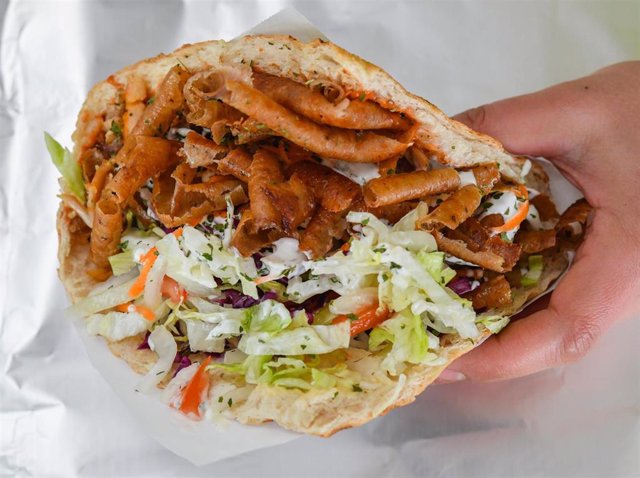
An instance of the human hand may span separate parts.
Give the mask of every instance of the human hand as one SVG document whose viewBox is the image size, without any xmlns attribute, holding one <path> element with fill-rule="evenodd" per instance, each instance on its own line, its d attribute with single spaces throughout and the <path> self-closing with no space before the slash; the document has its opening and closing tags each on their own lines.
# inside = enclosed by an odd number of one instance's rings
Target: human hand
<svg viewBox="0 0 640 478">
<path fill-rule="evenodd" d="M 542 309 L 510 324 L 499 334 L 490 338 L 481 346 L 455 361 L 439 378 L 440 383 L 468 378 L 477 382 L 515 378 L 574 361 L 582 357 L 610 325 L 640 312 L 640 61 L 612 65 L 584 78 L 560 84 L 538 92 L 497 102 L 461 113 L 455 119 L 496 138 L 512 153 L 547 157 L 583 193 L 594 210 L 593 219 L 569 271 L 546 302 L 542 299 Z"/>
</svg>

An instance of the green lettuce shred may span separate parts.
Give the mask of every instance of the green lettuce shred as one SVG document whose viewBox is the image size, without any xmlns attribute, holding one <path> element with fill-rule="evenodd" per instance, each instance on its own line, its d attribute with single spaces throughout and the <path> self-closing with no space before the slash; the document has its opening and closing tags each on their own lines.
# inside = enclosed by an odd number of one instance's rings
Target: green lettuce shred
<svg viewBox="0 0 640 478">
<path fill-rule="evenodd" d="M 70 151 L 55 140 L 52 136 L 45 132 L 44 135 L 46 146 L 53 163 L 62 175 L 65 187 L 84 204 L 86 199 L 86 193 L 81 169 L 79 163 L 74 160 Z"/>
</svg>

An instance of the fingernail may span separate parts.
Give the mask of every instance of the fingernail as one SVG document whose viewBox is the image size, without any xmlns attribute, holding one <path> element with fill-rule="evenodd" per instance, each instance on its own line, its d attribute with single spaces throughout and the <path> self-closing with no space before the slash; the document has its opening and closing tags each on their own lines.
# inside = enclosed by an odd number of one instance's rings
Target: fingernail
<svg viewBox="0 0 640 478">
<path fill-rule="evenodd" d="M 461 381 L 467 378 L 463 373 L 459 372 L 453 370 L 445 369 L 438 377 L 435 381 L 436 384 L 452 383 Z"/>
</svg>

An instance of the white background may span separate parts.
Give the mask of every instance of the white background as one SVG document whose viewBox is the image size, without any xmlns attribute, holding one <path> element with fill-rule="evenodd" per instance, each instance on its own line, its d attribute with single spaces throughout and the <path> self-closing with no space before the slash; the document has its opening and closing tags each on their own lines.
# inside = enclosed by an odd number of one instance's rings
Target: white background
<svg viewBox="0 0 640 478">
<path fill-rule="evenodd" d="M 335 42 L 386 69 L 412 91 L 428 98 L 450 115 L 471 106 L 536 89 L 585 74 L 613 62 L 640 57 L 640 2 L 479 1 L 367 2 L 247 2 L 238 0 L 210 2 L 0 2 L 0 357 L 0 475 L 15 476 L 395 476 L 640 476 L 640 321 L 628 321 L 609 331 L 581 363 L 512 382 L 482 385 L 465 383 L 431 388 L 413 404 L 356 430 L 345 431 L 328 440 L 309 437 L 198 468 L 169 452 L 148 437 L 88 361 L 76 333 L 61 314 L 68 301 L 56 277 L 56 172 L 48 161 L 41 136 L 44 129 L 69 145 L 77 111 L 91 85 L 123 66 L 188 42 L 233 37 L 291 3 Z M 214 449 L 218 443 L 202 443 Z"/>
</svg>

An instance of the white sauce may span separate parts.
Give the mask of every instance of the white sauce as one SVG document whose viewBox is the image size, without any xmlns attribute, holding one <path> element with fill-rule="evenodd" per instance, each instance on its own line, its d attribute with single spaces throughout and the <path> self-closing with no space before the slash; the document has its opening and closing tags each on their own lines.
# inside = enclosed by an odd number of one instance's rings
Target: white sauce
<svg viewBox="0 0 640 478">
<path fill-rule="evenodd" d="M 445 256 L 445 260 L 447 263 L 459 265 L 463 265 L 473 267 L 480 267 L 476 264 L 475 264 L 465 261 L 454 256 L 453 256 L 446 254 Z"/>
<path fill-rule="evenodd" d="M 522 168 L 521 177 L 524 178 L 527 176 L 531 169 L 532 165 L 530 160 L 526 160 Z"/>
<path fill-rule="evenodd" d="M 516 215 L 518 210 L 522 203 L 517 198 L 513 192 L 503 192 L 499 198 L 495 198 L 494 193 L 488 196 L 483 204 L 490 204 L 480 216 L 480 219 L 493 214 L 500 214 L 506 224 L 512 217 Z M 520 227 L 517 227 L 505 233 L 509 240 L 512 240 Z"/>
<path fill-rule="evenodd" d="M 526 218 L 530 225 L 532 229 L 538 231 L 544 229 L 544 225 L 540 219 L 539 213 L 536 207 L 532 204 L 530 204 L 528 214 Z"/>
<path fill-rule="evenodd" d="M 295 266 L 301 266 L 308 259 L 299 249 L 299 243 L 297 239 L 291 238 L 283 238 L 273 242 L 274 251 L 261 258 L 262 263 L 268 267 L 269 271 L 269 275 L 281 275 L 285 270 Z"/>
<path fill-rule="evenodd" d="M 377 163 L 357 163 L 333 159 L 323 158 L 321 164 L 330 168 L 355 182 L 360 185 L 364 185 L 371 180 L 380 177 L 380 175 Z"/>
<path fill-rule="evenodd" d="M 463 187 L 470 184 L 475 185 L 477 186 L 477 182 L 474 173 L 471 171 L 458 171 L 458 174 L 460 178 L 460 186 Z"/>
</svg>

